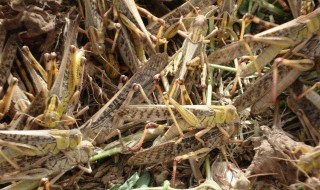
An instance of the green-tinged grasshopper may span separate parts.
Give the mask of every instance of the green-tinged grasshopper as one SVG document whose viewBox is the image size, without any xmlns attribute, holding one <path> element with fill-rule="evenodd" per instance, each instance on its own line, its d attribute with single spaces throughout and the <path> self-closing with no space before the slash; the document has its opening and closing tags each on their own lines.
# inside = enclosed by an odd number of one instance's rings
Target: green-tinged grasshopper
<svg viewBox="0 0 320 190">
<path fill-rule="evenodd" d="M 139 152 L 133 156 L 128 160 L 128 165 L 141 165 L 162 163 L 174 160 L 173 172 L 172 181 L 172 186 L 174 185 L 174 181 L 176 168 L 176 163 L 182 160 L 199 157 L 203 157 L 213 149 L 215 148 L 219 148 L 225 145 L 230 141 L 222 134 L 218 128 L 212 128 L 204 134 L 200 131 L 195 135 L 185 137 L 178 142 L 174 141 L 165 142 L 147 149 Z M 234 129 L 235 128 L 231 127 L 226 129 L 230 136 L 234 134 Z M 205 143 L 205 144 L 199 142 L 199 138 Z"/>
<path fill-rule="evenodd" d="M 301 170 L 307 173 L 318 173 L 318 172 L 320 168 L 320 147 L 319 145 L 315 147 L 310 151 L 305 152 L 305 154 L 301 155 L 297 163 L 299 170 Z"/>
<path fill-rule="evenodd" d="M 25 160 L 19 164 L 20 170 L 15 172 L 9 165 L 1 165 L 0 173 L 1 175 L 0 179 L 0 183 L 6 183 L 21 180 L 38 180 L 45 177 L 53 178 L 52 181 L 54 182 L 60 178 L 64 173 L 74 168 L 74 167 L 78 167 L 86 172 L 90 173 L 92 171 L 91 168 L 86 168 L 82 165 L 88 163 L 88 161 L 93 152 L 94 148 L 89 141 L 83 141 L 72 150 L 67 151 L 54 155 L 49 155 L 45 157 L 29 157 Z"/>
<path fill-rule="evenodd" d="M 24 155 L 29 156 L 38 156 L 45 155 L 49 153 L 56 154 L 61 151 L 69 149 L 74 149 L 82 140 L 82 136 L 81 132 L 77 129 L 70 130 L 34 130 L 4 131 L 0 131 L 0 143 L 1 147 L 5 147 L 1 152 L 1 157 L 2 162 L 6 160 L 15 167 L 17 168 L 17 164 L 11 159 Z"/>
<path fill-rule="evenodd" d="M 55 127 L 62 123 L 66 125 L 70 125 L 75 123 L 75 119 L 71 117 L 64 114 L 69 104 L 74 102 L 79 95 L 78 86 L 81 80 L 84 64 L 85 59 L 82 59 L 84 52 L 71 45 L 75 43 L 77 34 L 79 20 L 75 20 L 72 24 L 67 36 L 64 46 L 64 51 L 63 56 L 57 76 L 48 94 L 48 97 L 46 101 L 46 107 L 44 113 L 38 116 L 35 121 L 40 125 L 51 128 Z"/>
<path fill-rule="evenodd" d="M 112 125 L 112 120 L 115 115 L 116 110 L 124 103 L 130 90 L 132 89 L 133 84 L 140 84 L 144 91 L 148 92 L 152 89 L 153 83 L 153 77 L 158 73 L 166 66 L 168 57 L 166 53 L 161 53 L 151 56 L 146 65 L 134 74 L 131 78 L 108 102 L 81 127 L 81 131 L 85 136 L 95 140 L 98 144 L 104 142 L 114 135 L 115 129 Z M 137 102 L 142 98 L 138 97 L 134 97 L 133 102 Z"/>
<path fill-rule="evenodd" d="M 176 119 L 178 119 L 179 126 L 183 132 L 184 131 L 189 130 L 193 128 L 208 128 L 223 124 L 231 124 L 239 122 L 239 117 L 237 114 L 236 109 L 232 105 L 226 106 L 217 106 L 195 105 L 177 105 L 173 106 L 170 106 Z M 156 121 L 172 119 L 166 105 L 129 105 L 127 106 L 121 107 L 117 113 L 117 117 L 125 121 L 150 121 L 154 122 Z M 159 144 L 170 140 L 179 135 L 179 132 L 175 126 L 171 126 L 163 136 L 156 142 Z M 141 147 L 143 140 L 142 136 L 140 143 L 137 148 Z M 157 126 L 156 124 L 152 124 L 150 125 Z"/>
<path fill-rule="evenodd" d="M 264 66 L 274 58 L 281 50 L 285 48 L 294 46 L 298 44 L 302 41 L 309 38 L 313 35 L 319 30 L 320 26 L 320 8 L 307 15 L 301 16 L 293 20 L 286 23 L 270 29 L 260 33 L 253 36 L 249 36 L 246 38 L 211 53 L 208 57 L 208 61 L 211 63 L 220 64 L 225 63 L 234 59 L 241 56 L 246 55 L 252 51 L 257 51 L 258 49 L 265 48 L 265 50 L 259 56 L 259 57 L 250 64 L 241 69 L 241 73 L 240 76 L 247 76 L 251 74 L 256 70 L 260 73 L 260 68 Z"/>
</svg>

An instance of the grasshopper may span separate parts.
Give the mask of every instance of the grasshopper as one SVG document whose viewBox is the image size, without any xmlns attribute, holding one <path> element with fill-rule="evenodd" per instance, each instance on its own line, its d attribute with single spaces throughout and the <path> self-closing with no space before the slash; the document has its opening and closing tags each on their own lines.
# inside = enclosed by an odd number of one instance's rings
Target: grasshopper
<svg viewBox="0 0 320 190">
<path fill-rule="evenodd" d="M 293 94 L 287 97 L 287 104 L 291 109 L 298 117 L 305 129 L 307 134 L 314 142 L 316 144 L 319 142 L 320 138 L 320 134 L 319 130 L 320 128 L 319 119 L 320 107 L 315 104 L 319 104 L 320 95 L 313 91 L 308 94 L 304 97 L 300 99 L 297 99 L 295 94 L 300 94 L 302 90 L 303 91 L 307 88 L 302 88 L 303 86 L 299 83 L 295 82 L 293 86 L 294 91 L 292 92 Z M 314 100 L 316 101 L 311 101 Z"/>
<path fill-rule="evenodd" d="M 209 43 L 205 36 L 207 32 L 208 28 L 207 19 L 206 21 L 206 16 L 202 15 L 198 15 L 194 20 L 188 32 L 187 33 L 180 31 L 178 33 L 185 37 L 185 41 L 183 43 L 181 50 L 181 59 L 174 60 L 179 64 L 180 64 L 180 71 L 178 75 L 177 73 L 178 79 L 180 84 L 183 84 L 187 74 L 187 65 L 192 59 L 200 54 L 201 60 L 201 71 L 202 69 L 201 78 L 201 84 L 203 95 L 204 98 L 204 89 L 206 85 L 205 83 L 207 74 L 207 66 L 205 62 L 204 64 L 204 60 L 205 54 L 204 56 L 205 48 L 206 48 L 205 43 Z M 190 98 L 187 93 L 185 93 L 187 101 L 191 102 Z M 172 89 L 177 84 L 175 79 L 173 84 L 172 85 Z M 183 86 L 182 85 L 181 90 L 185 91 L 185 87 Z M 176 94 L 172 96 L 176 98 Z"/>
<path fill-rule="evenodd" d="M 305 15 L 308 13 L 312 12 L 312 10 L 314 10 L 315 5 L 313 1 L 311 0 L 300 0 L 296 1 L 292 0 L 288 0 L 288 4 L 292 13 L 292 14 L 296 19 L 298 16 Z"/>
<path fill-rule="evenodd" d="M 14 115 L 17 111 L 21 111 L 23 112 L 30 104 L 29 98 L 27 96 L 24 92 L 19 86 L 17 82 L 17 79 L 11 75 L 8 77 L 9 87 L 7 93 L 9 93 L 9 91 L 12 91 L 12 101 L 9 114 L 10 118 L 11 116 L 10 114 Z M 32 98 L 32 95 L 31 96 Z"/>
<path fill-rule="evenodd" d="M 81 141 L 81 143 L 72 150 L 66 151 L 65 153 L 61 153 L 54 155 L 49 155 L 45 157 L 30 157 L 23 162 L 21 162 L 20 171 L 8 172 L 13 170 L 7 165 L 2 165 L 0 172 L 1 176 L 0 179 L 0 183 L 4 183 L 16 181 L 21 180 L 38 180 L 45 177 L 53 177 L 52 181 L 54 182 L 60 178 L 64 173 L 74 168 L 74 167 L 78 167 L 86 172 L 91 173 L 91 168 L 85 168 L 82 164 L 88 163 L 88 161 L 93 152 L 94 148 L 90 142 L 86 141 Z"/>
<path fill-rule="evenodd" d="M 34 99 L 29 106 L 24 112 L 25 113 L 20 113 L 18 112 L 10 123 L 10 130 L 29 130 L 31 126 L 29 124 L 29 116 L 31 116 L 30 120 L 44 112 L 45 107 L 44 103 L 47 97 L 48 93 L 47 89 L 43 89 L 41 92 L 36 95 Z"/>
<path fill-rule="evenodd" d="M 97 7 L 95 1 L 83 1 L 85 11 L 85 26 L 90 43 L 91 48 L 90 48 L 93 53 L 100 56 L 99 61 L 104 64 L 107 73 L 111 78 L 115 78 L 119 76 L 120 71 L 120 67 L 114 55 L 116 38 L 119 34 L 120 28 L 120 24 L 114 23 L 110 23 L 105 27 L 102 19 L 98 13 Z M 113 28 L 117 29 L 115 37 L 111 50 L 107 49 L 104 44 L 105 40 L 105 33 L 106 28 Z M 77 2 L 81 5 L 80 1 Z M 112 21 L 107 21 L 110 22 Z"/>
<path fill-rule="evenodd" d="M 160 144 L 139 152 L 130 158 L 129 157 L 128 164 L 131 165 L 137 165 L 156 164 L 160 162 L 166 162 L 174 160 L 173 171 L 171 185 L 172 187 L 174 184 L 175 175 L 176 167 L 176 163 L 182 160 L 198 157 L 202 157 L 211 151 L 212 149 L 221 147 L 225 145 L 230 141 L 222 134 L 218 128 L 212 128 L 209 130 L 205 132 L 207 133 L 201 134 L 200 132 L 195 135 L 200 134 L 202 136 L 198 136 L 205 144 L 199 142 L 198 138 L 193 135 L 188 137 L 184 137 L 181 141 L 177 142 L 173 140 L 171 141 Z M 234 131 L 234 127 L 229 127 L 227 131 L 229 135 L 233 135 Z"/>
<path fill-rule="evenodd" d="M 128 32 L 125 27 L 121 27 L 121 29 L 117 40 L 119 52 L 122 57 L 124 62 L 134 74 L 136 72 L 144 65 L 144 61 L 139 59 L 140 57 L 142 60 L 141 56 L 138 57 L 135 47 L 133 43 L 130 39 L 130 36 Z"/>
<path fill-rule="evenodd" d="M 48 78 L 46 71 L 44 71 L 42 67 L 37 67 L 39 66 L 37 62 L 36 59 L 32 59 L 33 57 L 28 47 L 24 46 L 22 52 L 19 48 L 19 52 L 21 56 L 22 62 L 18 59 L 15 59 L 16 64 L 19 69 L 18 70 L 19 75 L 22 79 L 23 82 L 24 80 L 24 84 L 28 90 L 31 94 L 36 94 L 43 90 L 41 89 L 46 89 L 48 88 L 47 83 L 47 76 Z M 33 60 L 35 60 L 36 61 L 34 64 Z M 47 54 L 45 54 L 45 57 L 47 57 Z M 36 72 L 39 71 L 39 74 Z M 40 70 L 37 69 L 39 68 Z"/>
<path fill-rule="evenodd" d="M 0 68 L 1 66 L 0 73 L 0 87 L 3 87 L 7 80 L 10 74 L 14 59 L 17 50 L 17 46 L 15 43 L 15 38 L 12 34 L 7 41 L 4 47 L 1 47 L 1 52 L 0 56 L 1 60 Z M 3 88 L 1 91 L 2 92 Z M 1 33 L 1 29 L 0 31 Z"/>
<path fill-rule="evenodd" d="M 75 124 L 75 119 L 67 115 L 63 114 L 67 108 L 69 104 L 73 102 L 79 96 L 79 92 L 77 89 L 80 79 L 82 75 L 84 60 L 82 57 L 84 53 L 70 44 L 75 43 L 76 36 L 78 28 L 78 21 L 76 20 L 71 29 L 64 46 L 65 47 L 59 71 L 55 80 L 48 94 L 48 97 L 46 101 L 46 107 L 44 113 L 36 117 L 36 123 L 43 126 L 51 128 L 55 127 L 62 122 L 67 125 Z"/>
<path fill-rule="evenodd" d="M 41 130 L 36 131 L 32 130 L 26 131 L 0 131 L 1 142 L 0 143 L 3 146 L 8 147 L 8 149 L 4 149 L 1 155 L 2 157 L 16 168 L 18 167 L 14 161 L 10 160 L 21 155 L 32 156 L 40 156 L 49 153 L 57 154 L 59 152 L 63 150 L 70 149 L 74 149 L 82 140 L 82 135 L 78 129 L 71 130 Z M 8 153 L 9 155 L 5 154 Z"/>
<path fill-rule="evenodd" d="M 18 80 L 16 78 L 12 78 L 12 80 L 11 80 L 8 88 L 5 94 L 1 100 L 0 101 L 0 118 L 1 120 L 4 116 L 9 110 L 12 98 L 13 98 L 13 94 L 15 90 L 16 86 L 17 88 Z"/>
<path fill-rule="evenodd" d="M 13 64 L 14 58 L 16 54 L 17 46 L 15 43 L 15 36 L 11 35 L 8 39 L 5 45 L 1 44 L 2 45 L 1 49 L 0 58 L 0 94 L 4 96 L 0 102 L 0 119 L 4 118 L 3 117 L 9 110 L 15 87 L 17 86 L 18 81 L 15 77 L 10 81 L 9 82 L 9 86 L 6 92 L 5 93 L 3 88 L 8 79 L 10 75 L 11 69 Z M 1 38 L 5 39 L 6 32 L 4 30 L 0 29 L 0 34 Z"/>
<path fill-rule="evenodd" d="M 162 33 L 161 32 L 165 23 L 163 20 L 158 18 L 154 16 L 146 10 L 142 8 L 137 6 L 134 1 L 135 0 L 113 0 L 113 12 L 115 17 L 119 19 L 120 23 L 128 28 L 137 36 L 141 39 L 143 39 L 143 42 L 145 46 L 144 48 L 149 55 L 155 54 L 156 52 L 154 44 L 151 39 L 150 33 L 147 30 L 140 16 L 139 12 L 145 15 L 150 19 L 157 22 L 161 23 L 161 26 L 159 30 L 158 35 Z"/>
<path fill-rule="evenodd" d="M 220 125 L 224 123 L 228 124 L 232 124 L 239 121 L 239 117 L 236 112 L 236 109 L 232 105 L 228 106 L 217 106 L 195 105 L 178 105 L 172 106 L 171 104 L 170 108 L 172 109 L 173 113 L 177 119 L 182 131 L 185 131 L 194 127 L 197 128 L 203 128 L 209 126 L 213 126 Z M 128 121 L 156 121 L 172 119 L 166 105 L 128 105 L 128 106 L 121 107 L 117 113 L 117 117 L 123 120 Z M 161 143 L 166 142 L 172 139 L 178 135 L 178 130 L 174 127 L 170 127 L 166 133 L 156 142 Z M 144 140 L 144 136 L 142 136 L 139 143 L 138 147 L 131 149 L 135 151 L 141 147 Z M 195 117 L 198 123 L 191 122 L 190 120 L 194 119 Z M 149 126 L 153 126 L 156 124 L 152 124 Z M 149 125 L 145 126 L 148 127 Z"/>
<path fill-rule="evenodd" d="M 240 96 L 235 100 L 234 104 L 239 112 L 246 108 L 252 105 L 251 113 L 259 113 L 265 110 L 269 105 L 273 98 L 278 96 L 281 93 L 289 86 L 300 76 L 303 71 L 306 71 L 312 68 L 314 64 L 312 60 L 315 60 L 315 58 L 319 53 L 320 37 L 317 35 L 306 42 L 306 43 L 303 47 L 299 52 L 305 55 L 311 59 L 307 59 L 299 60 L 295 61 L 295 68 L 291 69 L 285 66 L 280 66 L 277 72 L 278 84 L 277 82 L 276 89 L 273 81 L 273 77 L 274 73 L 270 72 L 266 74 L 262 77 L 255 81 L 254 85 L 249 88 Z M 276 62 L 280 63 L 282 62 L 284 63 L 288 60 L 280 58 L 276 58 Z M 272 92 L 271 88 L 275 88 L 277 91 Z M 301 47 L 297 47 L 295 51 L 299 50 Z M 291 66 L 294 64 L 287 64 Z M 277 68 L 276 66 L 273 68 Z"/>
<path fill-rule="evenodd" d="M 164 30 L 163 36 L 167 39 L 171 38 L 178 33 L 178 30 L 181 29 L 181 26 L 177 20 L 177 18 L 182 17 L 186 19 L 193 16 L 196 15 L 193 13 L 194 7 L 196 7 L 200 10 L 204 10 L 207 6 L 212 5 L 217 1 L 215 0 L 205 0 L 201 1 L 195 0 L 190 0 L 181 5 L 167 14 L 160 18 L 165 21 L 166 25 L 163 28 L 163 32 Z M 153 34 L 153 33 L 157 33 L 157 32 L 162 25 L 157 22 L 151 22 L 147 27 L 148 31 Z M 187 23 L 186 26 L 188 26 Z"/>
<path fill-rule="evenodd" d="M 309 38 L 319 30 L 319 20 L 320 10 L 319 8 L 307 15 L 301 16 L 293 20 L 286 23 L 270 29 L 260 33 L 253 36 L 249 36 L 244 39 L 226 46 L 212 53 L 208 57 L 208 62 L 218 64 L 225 63 L 238 57 L 248 54 L 249 50 L 255 51 L 262 48 L 266 48 L 265 49 L 262 54 L 260 54 L 256 61 L 253 58 L 254 61 L 243 68 L 241 70 L 240 76 L 247 76 L 251 74 L 256 70 L 260 73 L 260 68 L 272 60 L 281 50 L 285 48 L 294 46 L 301 42 L 301 41 Z"/>
<path fill-rule="evenodd" d="M 115 115 L 116 110 L 124 103 L 126 99 L 129 92 L 134 84 L 140 84 L 143 90 L 148 92 L 152 89 L 152 85 L 153 76 L 158 73 L 166 66 L 168 57 L 166 53 L 160 53 L 152 56 L 143 68 L 134 74 L 131 78 L 104 106 L 85 123 L 82 125 L 81 129 L 84 135 L 90 138 L 95 140 L 98 144 L 104 142 L 110 138 L 115 130 L 112 126 L 112 119 Z M 139 97 L 136 97 L 132 100 L 135 102 L 139 101 Z"/>
<path fill-rule="evenodd" d="M 307 152 L 299 157 L 299 159 L 297 163 L 299 169 L 304 171 L 305 172 L 310 173 L 317 172 L 318 169 L 319 171 L 320 166 L 319 161 L 320 163 L 319 157 L 320 159 L 320 147 L 319 145 L 315 147 L 309 152 Z"/>
</svg>

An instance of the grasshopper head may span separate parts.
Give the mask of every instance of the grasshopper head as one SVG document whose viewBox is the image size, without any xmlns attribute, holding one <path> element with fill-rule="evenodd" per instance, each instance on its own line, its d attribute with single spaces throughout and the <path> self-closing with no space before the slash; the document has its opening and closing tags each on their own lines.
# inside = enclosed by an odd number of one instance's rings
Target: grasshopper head
<svg viewBox="0 0 320 190">
<path fill-rule="evenodd" d="M 238 123 L 240 122 L 240 118 L 239 117 L 236 109 L 235 106 L 231 105 L 227 105 L 225 109 L 226 116 L 225 123 Z"/>
<path fill-rule="evenodd" d="M 82 140 L 82 136 L 81 132 L 77 129 L 72 129 L 74 130 L 70 130 L 70 143 L 69 147 L 73 149 L 74 148 L 80 144 Z"/>
<path fill-rule="evenodd" d="M 44 112 L 42 120 L 44 124 L 42 125 L 49 128 L 55 128 L 60 120 L 62 115 L 62 111 L 61 109 L 62 105 L 59 99 L 56 95 L 52 95 L 48 100 L 46 105 L 46 109 Z"/>
<path fill-rule="evenodd" d="M 308 172 L 312 171 L 312 170 L 314 166 L 312 163 L 313 159 L 312 161 L 308 156 L 308 154 L 304 155 L 301 155 L 297 163 L 298 166 L 300 170 L 305 170 L 303 171 Z"/>
</svg>

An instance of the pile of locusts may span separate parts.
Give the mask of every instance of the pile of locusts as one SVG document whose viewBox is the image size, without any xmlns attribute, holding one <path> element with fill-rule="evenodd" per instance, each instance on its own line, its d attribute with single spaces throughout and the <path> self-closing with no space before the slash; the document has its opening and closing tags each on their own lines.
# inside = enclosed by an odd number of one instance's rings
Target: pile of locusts
<svg viewBox="0 0 320 190">
<path fill-rule="evenodd" d="M 319 93 L 320 79 L 320 14 L 319 1 L 313 0 L 147 0 L 84 0 L 72 1 L 50 0 L 45 1 L 31 0 L 26 1 L 8 0 L 0 2 L 0 182 L 0 189 L 135 189 L 154 190 L 182 188 L 205 189 L 320 189 L 320 97 Z"/>
</svg>

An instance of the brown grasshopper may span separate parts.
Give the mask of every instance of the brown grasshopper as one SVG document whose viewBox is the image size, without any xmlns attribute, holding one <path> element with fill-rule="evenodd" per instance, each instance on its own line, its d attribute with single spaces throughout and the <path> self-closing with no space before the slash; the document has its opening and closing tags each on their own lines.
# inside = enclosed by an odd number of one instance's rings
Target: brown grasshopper
<svg viewBox="0 0 320 190">
<path fill-rule="evenodd" d="M 85 123 L 82 125 L 81 130 L 85 136 L 95 140 L 98 144 L 104 142 L 114 135 L 115 129 L 112 125 L 112 120 L 115 115 L 115 112 L 125 101 L 129 92 L 132 88 L 133 84 L 140 84 L 142 89 L 147 92 L 148 92 L 152 89 L 153 83 L 152 83 L 154 75 L 158 73 L 166 66 L 167 62 L 167 53 L 159 53 L 152 56 L 148 61 L 144 67 L 134 74 L 128 82 L 111 98 L 107 104 L 106 104 L 95 114 Z M 140 97 L 134 97 L 133 102 L 139 101 Z"/>
<path fill-rule="evenodd" d="M 4 116 L 9 110 L 12 98 L 13 98 L 13 94 L 18 83 L 18 80 L 16 78 L 12 78 L 12 80 L 11 80 L 8 88 L 5 94 L 1 100 L 0 101 L 0 118 L 1 120 Z M 1 88 L 0 90 L 2 90 Z"/>
<path fill-rule="evenodd" d="M 19 48 L 19 51 L 21 59 L 15 58 L 15 62 L 18 68 L 17 72 L 21 78 L 28 92 L 35 95 L 35 94 L 39 93 L 42 89 L 48 89 L 47 80 L 48 76 L 47 73 L 33 56 L 27 46 L 23 46 L 21 51 Z M 47 57 L 47 54 L 45 54 L 45 57 Z"/>
<path fill-rule="evenodd" d="M 179 32 L 177 31 L 182 28 L 177 19 L 177 18 L 182 17 L 183 17 L 186 22 L 190 17 L 195 16 L 197 15 L 193 13 L 195 7 L 201 10 L 205 9 L 207 6 L 212 5 L 217 1 L 215 0 L 205 0 L 201 1 L 195 0 L 190 0 L 181 5 L 167 14 L 160 18 L 165 21 L 166 25 L 163 28 L 163 32 L 164 30 L 163 36 L 167 39 L 171 38 Z M 157 33 L 157 32 L 162 25 L 158 22 L 151 22 L 147 27 L 148 31 L 153 34 Z M 184 24 L 188 27 L 190 25 L 186 24 Z"/>
<path fill-rule="evenodd" d="M 152 54 L 156 53 L 155 46 L 151 39 L 151 37 L 155 38 L 156 37 L 150 35 L 150 34 L 147 30 L 140 16 L 139 12 L 145 15 L 150 19 L 157 22 L 161 23 L 161 26 L 159 30 L 158 34 L 161 33 L 162 29 L 164 25 L 165 24 L 163 20 L 158 18 L 154 16 L 146 10 L 142 8 L 137 6 L 133 0 L 129 0 L 125 1 L 121 0 L 113 0 L 113 12 L 115 17 L 118 18 L 120 23 L 130 29 L 139 39 L 143 39 L 143 42 L 145 46 L 144 48 L 148 55 L 152 55 Z M 158 39 L 159 41 L 159 36 Z"/>
<path fill-rule="evenodd" d="M 299 100 L 296 96 L 306 90 L 306 88 L 301 85 L 301 83 L 296 82 L 292 85 L 293 89 L 293 90 L 291 95 L 287 97 L 287 104 L 291 109 L 298 117 L 300 121 L 305 129 L 308 137 L 313 140 L 313 142 L 317 145 L 320 139 L 320 131 L 319 133 L 320 126 L 319 121 L 320 105 L 317 105 L 319 101 L 320 97 L 317 93 L 313 91 L 308 94 L 304 97 L 300 99 Z"/>
<path fill-rule="evenodd" d="M 16 55 L 17 46 L 15 43 L 15 36 L 11 35 L 8 39 L 5 45 L 4 44 L 4 40 L 2 45 L 4 45 L 5 46 L 1 47 L 0 60 L 0 95 L 4 97 L 2 99 L 0 102 L 0 119 L 4 118 L 3 117 L 9 110 L 15 86 L 17 86 L 18 81 L 15 77 L 10 81 L 9 82 L 9 86 L 6 92 L 5 93 L 3 88 L 7 81 L 10 75 L 15 55 Z M 3 30 L 0 26 L 0 35 L 3 40 L 5 39 L 6 34 L 5 30 Z"/>
<path fill-rule="evenodd" d="M 314 2 L 311 0 L 302 0 L 296 1 L 292 0 L 288 0 L 288 4 L 292 13 L 292 14 L 296 19 L 298 16 L 305 15 L 313 11 L 315 6 Z"/>
<path fill-rule="evenodd" d="M 160 162 L 166 162 L 174 160 L 173 165 L 173 172 L 172 177 L 171 186 L 174 186 L 176 166 L 177 162 L 187 159 L 191 158 L 202 157 L 211 151 L 212 149 L 221 147 L 225 145 L 230 141 L 222 134 L 218 128 L 212 128 L 204 133 L 199 132 L 196 134 L 204 143 L 200 143 L 198 139 L 193 135 L 184 137 L 183 139 L 178 142 L 174 141 L 165 142 L 147 149 L 139 152 L 133 156 L 128 160 L 128 165 L 137 165 L 156 164 Z M 227 130 L 229 135 L 234 135 L 234 128 L 230 126 Z"/>
<path fill-rule="evenodd" d="M 85 24 L 86 32 L 90 42 L 89 46 L 93 54 L 98 55 L 99 60 L 105 67 L 107 73 L 111 78 L 115 78 L 119 76 L 120 72 L 120 67 L 114 55 L 115 53 L 115 46 L 120 29 L 120 24 L 111 22 L 112 21 L 108 20 L 108 25 L 105 27 L 102 19 L 98 12 L 97 6 L 94 1 L 83 1 L 84 6 L 85 18 Z M 117 30 L 113 44 L 111 50 L 105 47 L 106 29 L 111 29 L 114 28 Z M 82 4 L 79 0 L 78 2 L 81 8 Z"/>
<path fill-rule="evenodd" d="M 201 70 L 201 86 L 203 91 L 203 98 L 204 96 L 204 89 L 206 85 L 207 65 L 204 61 L 205 56 L 204 54 L 206 47 L 206 43 L 211 42 L 206 39 L 206 35 L 208 28 L 207 20 L 205 15 L 198 14 L 194 20 L 188 32 L 184 31 L 178 31 L 180 35 L 184 36 L 185 39 L 181 48 L 181 52 L 177 54 L 178 58 L 172 62 L 178 63 L 176 67 L 179 67 L 179 73 L 176 74 L 176 78 L 179 80 L 179 84 L 181 84 L 181 90 L 185 92 L 185 100 L 190 103 L 187 104 L 192 104 L 190 98 L 186 92 L 185 87 L 183 86 L 185 79 L 187 75 L 187 64 L 195 57 L 199 55 L 201 60 L 201 64 L 195 66 L 200 66 Z M 177 85 L 177 81 L 173 80 L 172 88 L 176 88 L 175 85 Z M 171 64 L 167 66 L 166 71 L 171 65 Z M 178 94 L 174 94 L 173 97 L 175 98 Z M 192 71 L 190 74 L 192 77 Z M 162 75 L 162 81 L 164 78 Z M 175 93 L 174 91 L 170 93 Z M 180 53 L 181 57 L 179 57 Z M 203 100 L 205 102 L 204 97 Z"/>
<path fill-rule="evenodd" d="M 34 99 L 25 111 L 22 113 L 17 112 L 15 115 L 15 116 L 11 122 L 10 121 L 9 128 L 11 130 L 30 130 L 31 126 L 29 123 L 30 122 L 37 116 L 43 113 L 45 107 L 44 103 L 47 97 L 48 93 L 47 89 L 44 89 L 36 95 Z"/>
<path fill-rule="evenodd" d="M 211 126 L 216 126 L 227 136 L 229 135 L 222 129 L 220 125 L 224 123 L 232 125 L 240 120 L 235 107 L 231 105 L 227 106 L 216 106 L 196 105 L 192 105 L 182 106 L 173 99 L 165 94 L 165 101 L 166 105 L 132 105 L 124 104 L 116 113 L 115 120 L 140 121 L 149 120 L 153 121 L 160 120 L 169 119 L 168 116 L 171 115 L 171 119 L 173 119 L 175 126 L 170 128 L 166 133 L 161 139 L 159 143 L 168 141 L 178 135 L 182 138 L 183 134 L 181 130 L 185 131 L 191 128 L 207 128 L 209 130 Z M 140 141 L 138 146 L 135 150 L 141 148 L 146 133 L 145 132 Z M 128 96 L 128 102 L 133 97 L 133 91 L 131 91 Z M 184 118 L 177 123 L 176 116 Z M 157 84 L 156 86 L 160 91 L 162 93 L 159 86 Z M 146 125 L 146 129 L 151 126 L 150 125 Z M 151 124 L 152 127 L 156 124 Z M 169 102 L 173 107 L 168 104 Z"/>
<path fill-rule="evenodd" d="M 272 60 L 281 50 L 285 48 L 294 46 L 304 40 L 309 38 L 319 30 L 319 21 L 320 9 L 318 8 L 313 12 L 295 19 L 291 21 L 260 33 L 253 36 L 249 36 L 244 39 L 229 45 L 216 51 L 215 51 L 208 56 L 208 61 L 211 63 L 222 64 L 241 56 L 249 54 L 247 52 L 255 51 L 262 48 L 266 48 L 265 49 L 262 54 L 260 54 L 257 60 L 253 59 L 253 62 L 242 68 L 240 76 L 247 76 L 251 74 L 256 70 L 260 73 L 260 68 L 262 67 Z M 256 64 L 259 62 L 260 66 Z M 249 51 L 247 50 L 252 49 Z"/>
<path fill-rule="evenodd" d="M 11 75 L 10 75 L 8 79 L 9 87 L 7 90 L 7 93 L 9 93 L 9 91 L 12 91 L 12 95 L 10 111 L 9 110 L 8 114 L 11 118 L 15 113 L 20 111 L 22 112 L 27 109 L 27 108 L 30 104 L 29 96 L 31 99 L 33 95 L 27 96 L 18 84 L 18 82 L 16 78 Z M 13 86 L 15 87 L 13 89 L 12 86 L 15 82 L 17 84 Z M 6 94 L 5 96 L 7 96 Z"/>
<path fill-rule="evenodd" d="M 217 106 L 195 105 L 173 105 L 175 106 L 170 106 L 177 121 L 182 131 L 186 131 L 195 128 L 208 128 L 213 127 L 217 125 L 220 130 L 220 125 L 225 123 L 231 125 L 237 122 L 239 122 L 239 118 L 234 107 L 230 105 L 231 106 Z M 117 113 L 117 118 L 126 121 L 158 121 L 172 119 L 170 114 L 166 105 L 129 105 L 127 106 L 122 106 Z M 179 135 L 179 130 L 177 130 L 176 126 L 171 126 L 167 131 L 156 143 L 159 144 L 166 142 L 174 138 Z M 140 149 L 144 140 L 144 135 L 146 135 L 146 130 L 139 142 L 138 146 L 131 150 L 135 151 Z M 158 125 L 154 123 L 146 124 L 146 128 L 151 127 L 162 127 L 162 125 Z"/>
<path fill-rule="evenodd" d="M 318 35 L 303 43 L 303 48 L 297 47 L 297 50 L 292 50 L 295 51 L 301 49 L 299 52 L 309 57 L 311 59 L 304 59 L 300 60 L 292 61 L 295 66 L 293 70 L 285 66 L 281 66 L 280 68 L 276 70 L 278 80 L 277 85 L 274 85 L 273 80 L 274 73 L 270 72 L 266 74 L 255 82 L 254 85 L 247 89 L 244 94 L 240 96 L 235 100 L 234 104 L 237 108 L 240 111 L 252 105 L 251 113 L 259 113 L 265 110 L 269 106 L 272 101 L 298 78 L 304 70 L 305 71 L 311 69 L 314 65 L 313 61 L 319 53 L 319 48 L 313 49 L 319 46 L 320 42 Z M 276 61 L 283 64 L 290 61 L 279 57 Z M 288 65 L 294 65 L 292 64 L 285 64 Z"/>
</svg>

